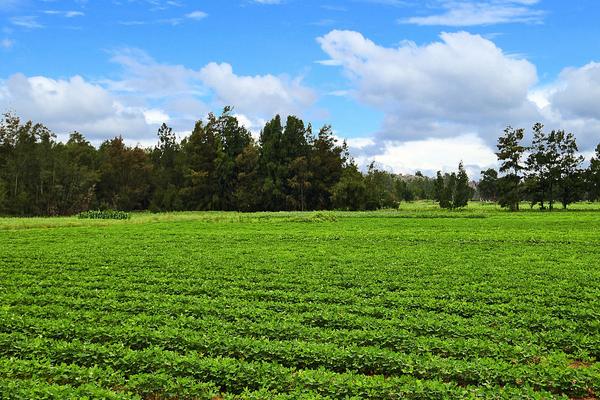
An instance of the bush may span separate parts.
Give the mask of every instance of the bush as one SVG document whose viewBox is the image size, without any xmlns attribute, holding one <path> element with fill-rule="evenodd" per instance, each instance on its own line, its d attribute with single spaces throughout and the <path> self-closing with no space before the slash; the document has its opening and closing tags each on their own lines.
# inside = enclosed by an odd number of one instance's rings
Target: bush
<svg viewBox="0 0 600 400">
<path fill-rule="evenodd" d="M 108 210 L 88 210 L 90 211 L 81 212 L 78 216 L 79 219 L 107 219 L 124 220 L 130 218 L 130 214 L 126 212 L 122 211 Z"/>
</svg>

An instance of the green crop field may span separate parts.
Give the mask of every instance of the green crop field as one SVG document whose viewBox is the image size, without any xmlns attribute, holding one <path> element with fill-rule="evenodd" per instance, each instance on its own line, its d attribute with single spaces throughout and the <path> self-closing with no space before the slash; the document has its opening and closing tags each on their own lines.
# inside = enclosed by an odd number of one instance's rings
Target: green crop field
<svg viewBox="0 0 600 400">
<path fill-rule="evenodd" d="M 572 211 L 507 213 L 492 206 L 473 206 L 461 212 L 440 211 L 433 205 L 419 204 L 396 211 L 361 213 L 208 213 L 134 214 L 129 220 L 41 219 L 0 219 L 0 399 L 74 398 L 141 399 L 301 398 L 414 399 L 469 398 L 562 398 L 593 399 L 600 394 L 600 251 L 600 211 L 597 206 L 577 205 Z"/>
</svg>

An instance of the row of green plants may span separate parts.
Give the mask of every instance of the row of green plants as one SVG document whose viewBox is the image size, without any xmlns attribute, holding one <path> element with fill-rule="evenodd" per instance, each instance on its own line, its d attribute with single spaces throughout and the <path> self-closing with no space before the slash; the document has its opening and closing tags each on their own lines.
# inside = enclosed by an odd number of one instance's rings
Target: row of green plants
<svg viewBox="0 0 600 400">
<path fill-rule="evenodd" d="M 112 210 L 88 210 L 78 214 L 78 219 L 102 219 L 125 220 L 131 217 L 130 213 L 124 211 Z"/>
</svg>

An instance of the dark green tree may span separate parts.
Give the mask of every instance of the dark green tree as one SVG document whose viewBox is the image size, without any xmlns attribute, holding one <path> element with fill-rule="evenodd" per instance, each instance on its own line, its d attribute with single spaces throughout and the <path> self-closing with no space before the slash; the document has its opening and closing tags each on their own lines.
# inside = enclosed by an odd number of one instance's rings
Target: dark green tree
<svg viewBox="0 0 600 400">
<path fill-rule="evenodd" d="M 492 168 L 490 168 L 484 171 L 481 171 L 481 178 L 477 187 L 479 192 L 480 199 L 484 201 L 490 201 L 494 202 L 497 201 L 498 195 L 498 171 Z"/>
<path fill-rule="evenodd" d="M 319 132 L 316 138 L 310 142 L 311 148 L 308 159 L 308 167 L 310 171 L 310 184 L 308 188 L 308 196 L 307 200 L 309 208 L 319 210 L 332 208 L 332 190 L 336 183 L 340 181 L 345 163 L 348 157 L 348 150 L 345 142 L 340 146 L 334 136 L 332 131 L 331 126 L 325 125 Z"/>
<path fill-rule="evenodd" d="M 183 205 L 181 201 L 179 191 L 183 182 L 183 174 L 181 170 L 181 146 L 177 141 L 176 136 L 172 129 L 163 123 L 158 131 L 158 143 L 152 151 L 151 156 L 154 169 L 153 178 L 153 190 L 152 199 L 150 203 L 150 209 L 157 211 L 170 211 L 183 209 Z"/>
<path fill-rule="evenodd" d="M 521 163 L 525 148 L 521 143 L 524 136 L 524 129 L 514 129 L 509 126 L 504 130 L 504 134 L 498 140 L 497 146 L 498 150 L 496 154 L 500 162 L 500 167 L 499 172 L 505 174 L 499 180 L 499 202 L 502 207 L 506 207 L 513 211 L 518 211 L 521 198 L 520 186 L 524 167 Z"/>
<path fill-rule="evenodd" d="M 586 178 L 587 194 L 588 200 L 592 201 L 596 201 L 600 200 L 600 143 L 595 150 L 595 154 L 590 160 L 590 164 L 586 172 Z"/>
<path fill-rule="evenodd" d="M 473 188 L 469 184 L 469 179 L 465 169 L 464 168 L 462 161 L 460 161 L 458 169 L 458 173 L 456 174 L 454 191 L 452 203 L 452 208 L 463 208 L 467 206 L 469 201 L 473 196 L 474 192 Z"/>
<path fill-rule="evenodd" d="M 450 208 L 451 204 L 451 200 L 450 195 L 446 189 L 447 187 L 447 178 L 443 175 L 441 171 L 437 171 L 435 183 L 435 195 L 434 199 L 438 202 L 441 208 Z"/>
<path fill-rule="evenodd" d="M 566 133 L 563 131 L 557 131 L 555 140 L 559 149 L 557 161 L 558 167 L 558 188 L 560 200 L 565 210 L 569 204 L 581 199 L 584 191 L 584 172 L 580 167 L 585 158 L 578 153 L 578 148 L 575 137 L 572 133 Z"/>
<path fill-rule="evenodd" d="M 152 184 L 152 164 L 148 152 L 139 147 L 128 147 L 121 136 L 102 143 L 98 151 L 99 163 L 99 180 L 97 186 L 96 198 L 98 207 L 122 210 L 145 210 L 149 207 Z"/>
<path fill-rule="evenodd" d="M 332 202 L 334 208 L 342 210 L 362 210 L 366 209 L 367 195 L 367 189 L 364 176 L 358 169 L 354 163 L 351 162 L 343 168 L 340 180 L 332 187 Z"/>
</svg>

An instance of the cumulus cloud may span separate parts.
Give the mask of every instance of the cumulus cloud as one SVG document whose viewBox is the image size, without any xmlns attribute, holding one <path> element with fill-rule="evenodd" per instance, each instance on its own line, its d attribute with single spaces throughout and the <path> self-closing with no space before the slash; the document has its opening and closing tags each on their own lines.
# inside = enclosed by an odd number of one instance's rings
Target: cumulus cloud
<svg viewBox="0 0 600 400">
<path fill-rule="evenodd" d="M 379 46 L 358 32 L 335 30 L 317 40 L 330 58 L 326 64 L 341 67 L 354 87 L 352 92 L 357 100 L 385 112 L 385 122 L 379 135 L 389 139 L 401 140 L 440 136 L 454 136 L 466 130 L 474 131 L 486 137 L 495 136 L 497 131 L 487 132 L 477 132 L 482 125 L 507 124 L 535 115 L 537 108 L 528 98 L 528 91 L 537 81 L 536 67 L 526 60 L 509 56 L 489 40 L 478 35 L 462 32 L 440 34 L 441 41 L 419 46 L 411 42 L 406 42 L 395 48 Z"/>
<path fill-rule="evenodd" d="M 126 137 L 145 143 L 152 143 L 157 126 L 164 122 L 168 123 L 178 132 L 190 130 L 196 120 L 205 118 L 209 111 L 217 111 L 222 106 L 233 105 L 242 123 L 256 135 L 267 120 L 277 113 L 284 115 L 300 114 L 314 101 L 315 95 L 312 90 L 302 85 L 300 78 L 292 78 L 270 75 L 243 76 L 235 74 L 231 65 L 211 63 L 198 71 L 181 65 L 159 63 L 142 51 L 134 49 L 123 49 L 113 54 L 111 60 L 122 68 L 116 79 L 91 82 L 77 75 L 69 79 L 54 79 L 42 76 L 28 77 L 18 73 L 0 82 L 0 110 L 13 110 L 24 118 L 42 122 L 58 133 L 67 133 L 73 130 L 80 131 L 94 140 L 121 134 Z"/>
<path fill-rule="evenodd" d="M 477 177 L 482 169 L 496 166 L 496 157 L 492 149 L 479 137 L 473 133 L 450 138 L 431 138 L 420 140 L 413 140 L 402 142 L 385 142 L 371 154 L 369 154 L 369 145 L 375 146 L 375 142 L 368 138 L 356 139 L 347 143 L 356 156 L 357 161 L 363 166 L 374 160 L 378 165 L 398 173 L 413 174 L 418 171 L 428 175 L 433 175 L 437 170 L 448 171 L 455 171 L 458 165 L 462 161 L 467 171 L 471 177 Z"/>
<path fill-rule="evenodd" d="M 472 174 L 495 163 L 494 151 L 497 138 L 506 125 L 526 128 L 529 135 L 533 122 L 542 122 L 549 129 L 562 129 L 576 133 L 581 152 L 588 153 L 598 144 L 600 128 L 600 110 L 596 106 L 600 101 L 600 63 L 592 62 L 581 67 L 565 68 L 553 82 L 538 87 L 536 67 L 527 60 L 506 54 L 489 39 L 463 32 L 441 34 L 440 41 L 422 45 L 406 42 L 395 48 L 379 46 L 356 31 L 333 31 L 317 40 L 330 59 L 320 63 L 341 69 L 348 79 L 350 89 L 339 92 L 384 113 L 382 124 L 371 137 L 357 138 L 348 142 L 357 160 L 364 165 L 373 160 L 398 172 L 413 172 L 418 169 L 430 174 L 438 169 L 454 169 L 461 159 Z"/>
<path fill-rule="evenodd" d="M 482 1 L 468 1 L 442 0 L 440 6 L 443 10 L 441 13 L 427 16 L 415 16 L 401 20 L 398 22 L 412 24 L 460 27 L 509 23 L 541 23 L 545 12 L 532 8 L 539 0 L 504 0 Z"/>
<path fill-rule="evenodd" d="M 237 110 L 264 118 L 268 118 L 276 114 L 301 114 L 303 110 L 312 105 L 316 98 L 314 91 L 302 84 L 301 78 L 290 78 L 271 75 L 242 76 L 234 73 L 232 66 L 226 63 L 210 63 L 200 70 L 200 75 L 203 83 L 214 92 L 221 104 L 234 104 Z"/>
<path fill-rule="evenodd" d="M 590 118 L 600 120 L 600 109 L 598 105 L 600 102 L 600 63 L 592 62 L 580 68 L 568 68 L 562 71 L 557 82 L 556 87 L 552 92 L 549 99 L 552 105 L 562 113 L 564 117 L 571 118 Z"/>
<path fill-rule="evenodd" d="M 600 63 L 591 62 L 581 67 L 571 67 L 565 68 L 554 82 L 531 91 L 529 96 L 538 106 L 543 117 L 542 121 L 551 129 L 565 129 L 576 134 L 580 148 L 584 151 L 589 151 L 595 147 L 600 140 L 598 133 L 600 129 L 600 110 L 596 107 L 600 102 Z"/>
<path fill-rule="evenodd" d="M 101 86 L 90 83 L 79 76 L 75 76 L 67 80 L 56 80 L 41 76 L 27 77 L 21 74 L 16 74 L 0 83 L 0 108 L 14 111 L 23 118 L 43 122 L 52 129 L 59 133 L 65 133 L 76 130 L 89 134 L 91 139 L 98 139 L 120 134 L 132 137 L 140 137 L 147 133 L 148 128 L 143 109 L 132 108 L 120 103 L 117 99 Z"/>
</svg>

